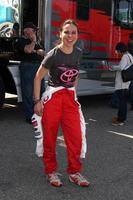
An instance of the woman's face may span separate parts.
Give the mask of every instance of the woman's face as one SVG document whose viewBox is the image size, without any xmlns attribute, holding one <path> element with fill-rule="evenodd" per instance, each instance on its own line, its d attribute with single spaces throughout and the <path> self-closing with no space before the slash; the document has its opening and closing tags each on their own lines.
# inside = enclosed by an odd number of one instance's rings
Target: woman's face
<svg viewBox="0 0 133 200">
<path fill-rule="evenodd" d="M 119 51 L 117 50 L 115 50 L 115 53 L 117 58 L 121 58 L 123 54 Z"/>
<path fill-rule="evenodd" d="M 61 44 L 67 47 L 73 47 L 73 46 L 76 42 L 78 38 L 78 31 L 76 26 L 72 24 L 67 24 L 65 25 L 64 25 L 61 32 L 60 33 Z"/>
</svg>

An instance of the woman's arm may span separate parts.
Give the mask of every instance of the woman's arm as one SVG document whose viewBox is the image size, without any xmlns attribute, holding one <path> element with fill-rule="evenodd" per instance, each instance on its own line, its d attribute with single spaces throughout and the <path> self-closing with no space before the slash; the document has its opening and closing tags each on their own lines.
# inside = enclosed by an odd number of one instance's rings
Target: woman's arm
<svg viewBox="0 0 133 200">
<path fill-rule="evenodd" d="M 77 88 L 78 84 L 79 77 L 78 79 L 77 77 L 74 83 L 74 87 Z"/>
<path fill-rule="evenodd" d="M 126 67 L 128 64 L 128 58 L 126 54 L 124 55 L 123 55 L 118 65 L 115 65 L 111 67 L 113 69 L 111 70 L 118 71 L 122 71 L 125 67 L 126 69 Z"/>
<path fill-rule="evenodd" d="M 36 74 L 34 81 L 34 101 L 35 105 L 34 107 L 34 111 L 37 115 L 41 116 L 43 111 L 43 107 L 42 103 L 40 99 L 40 94 L 41 82 L 44 77 L 48 74 L 48 69 L 47 69 L 41 65 L 40 66 Z"/>
</svg>

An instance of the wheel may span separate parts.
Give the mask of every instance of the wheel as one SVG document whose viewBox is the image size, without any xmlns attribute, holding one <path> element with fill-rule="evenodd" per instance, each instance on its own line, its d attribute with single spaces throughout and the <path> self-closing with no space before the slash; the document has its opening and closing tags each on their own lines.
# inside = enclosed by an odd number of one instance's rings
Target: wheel
<svg viewBox="0 0 133 200">
<path fill-rule="evenodd" d="M 4 83 L 1 77 L 0 78 L 0 109 L 1 109 L 4 103 L 5 97 L 5 90 Z"/>
</svg>

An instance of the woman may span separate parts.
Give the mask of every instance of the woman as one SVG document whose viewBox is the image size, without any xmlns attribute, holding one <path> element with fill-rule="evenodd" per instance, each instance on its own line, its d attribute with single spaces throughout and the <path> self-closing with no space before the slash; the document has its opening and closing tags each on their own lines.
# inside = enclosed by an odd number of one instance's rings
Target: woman
<svg viewBox="0 0 133 200">
<path fill-rule="evenodd" d="M 117 95 L 119 100 L 118 110 L 117 117 L 114 117 L 112 120 L 112 125 L 124 125 L 125 122 L 127 117 L 127 95 L 130 82 L 131 81 L 125 82 L 123 82 L 121 74 L 121 71 L 129 67 L 132 61 L 133 63 L 133 58 L 131 54 L 127 51 L 127 47 L 124 43 L 120 42 L 116 45 L 115 51 L 116 50 L 117 55 L 121 58 L 119 65 L 112 66 L 112 69 L 116 71 L 115 86 L 115 90 L 117 91 Z"/>
<path fill-rule="evenodd" d="M 62 183 L 57 173 L 56 148 L 56 142 L 59 125 L 61 125 L 63 131 L 64 137 L 65 142 L 67 147 L 68 165 L 67 171 L 69 174 L 69 180 L 74 183 L 81 186 L 89 186 L 89 183 L 80 173 L 82 166 L 80 159 L 81 152 L 82 148 L 82 130 L 85 129 L 84 123 L 84 119 L 78 102 L 76 99 L 75 91 L 75 87 L 79 71 L 78 67 L 81 54 L 81 50 L 74 46 L 78 38 L 78 28 L 77 23 L 70 19 L 65 21 L 62 25 L 59 33 L 60 39 L 60 43 L 46 55 L 39 69 L 36 74 L 34 82 L 34 93 L 35 105 L 34 110 L 36 115 L 42 116 L 42 123 L 44 135 L 44 150 L 43 159 L 45 168 L 45 172 L 47 176 L 49 182 L 54 186 L 58 187 L 62 185 Z M 40 99 L 40 85 L 41 81 L 47 74 L 49 75 L 48 86 L 42 98 L 44 103 Z M 83 123 L 81 125 L 81 118 Z"/>
</svg>

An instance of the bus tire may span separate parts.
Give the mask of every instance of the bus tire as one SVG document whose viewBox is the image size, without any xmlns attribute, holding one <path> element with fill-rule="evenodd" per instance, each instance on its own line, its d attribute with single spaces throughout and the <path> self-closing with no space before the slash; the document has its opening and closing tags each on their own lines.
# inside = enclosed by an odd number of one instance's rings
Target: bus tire
<svg viewBox="0 0 133 200">
<path fill-rule="evenodd" d="M 2 78 L 0 76 L 0 109 L 1 109 L 4 103 L 5 99 L 5 88 L 4 83 Z"/>
</svg>

